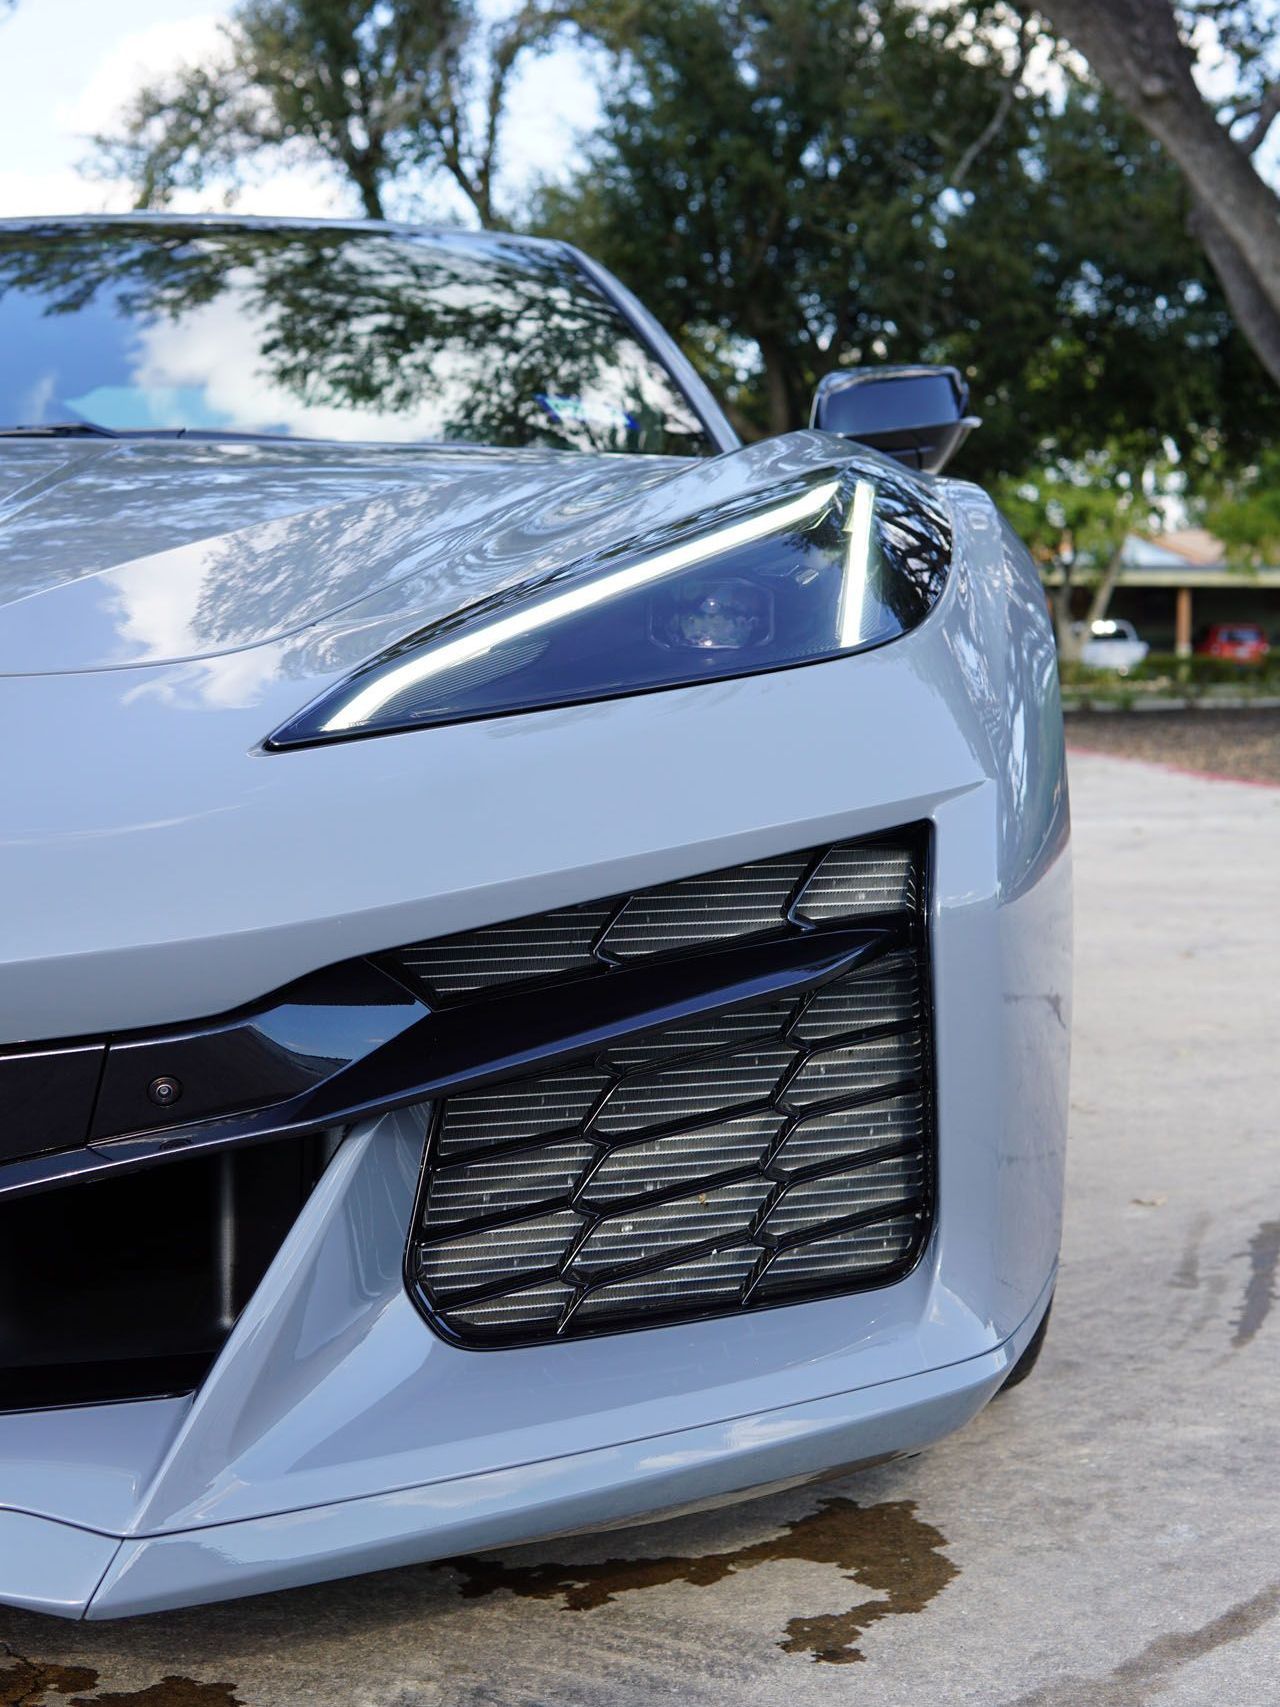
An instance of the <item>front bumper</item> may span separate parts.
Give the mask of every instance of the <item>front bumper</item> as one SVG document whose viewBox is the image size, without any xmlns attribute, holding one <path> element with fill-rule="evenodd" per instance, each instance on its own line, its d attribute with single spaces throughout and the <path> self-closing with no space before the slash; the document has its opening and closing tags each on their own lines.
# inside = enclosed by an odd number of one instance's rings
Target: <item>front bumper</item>
<svg viewBox="0 0 1280 1707">
<path fill-rule="evenodd" d="M 1051 637 L 1034 573 L 1007 545 L 984 499 L 956 489 L 957 564 L 941 603 L 920 630 L 876 654 L 741 682 L 268 758 L 249 751 L 271 715 L 246 710 L 243 743 L 229 758 L 225 721 L 210 761 L 170 775 L 163 813 L 144 809 L 137 753 L 173 741 L 173 703 L 106 675 L 77 681 L 85 736 L 73 786 L 52 809 L 29 766 L 67 753 L 34 702 L 50 683 L 5 683 L 37 739 L 10 791 L 32 833 L 2 849 L 9 891 L 58 897 L 17 921 L 0 987 L 9 1040 L 84 1035 L 217 1013 L 339 959 L 773 854 L 929 821 L 935 851 L 930 913 L 938 1140 L 937 1214 L 924 1260 L 893 1286 L 744 1316 L 477 1355 L 432 1335 L 407 1295 L 401 1267 L 423 1143 L 423 1114 L 413 1109 L 367 1121 L 346 1137 L 195 1396 L 0 1416 L 0 1599 L 70 1616 L 108 1617 L 252 1592 L 611 1522 L 918 1448 L 964 1422 L 998 1386 L 1044 1312 L 1056 1260 L 1061 1204 L 1069 1000 L 1067 811 Z M 128 782 L 113 751 L 93 749 L 137 713 Z"/>
<path fill-rule="evenodd" d="M 1052 1293 L 1052 1274 L 1029 1317 L 1004 1342 L 976 1356 L 869 1386 L 782 1403 L 708 1424 L 659 1433 L 295 1510 L 124 1539 L 17 1512 L 0 1511 L 0 1601 L 74 1618 L 113 1619 L 285 1588 L 531 1540 L 700 1509 L 725 1497 L 749 1494 L 918 1451 L 962 1427 L 998 1390 L 1035 1330 Z M 852 1359 L 866 1375 L 868 1359 Z"/>
</svg>

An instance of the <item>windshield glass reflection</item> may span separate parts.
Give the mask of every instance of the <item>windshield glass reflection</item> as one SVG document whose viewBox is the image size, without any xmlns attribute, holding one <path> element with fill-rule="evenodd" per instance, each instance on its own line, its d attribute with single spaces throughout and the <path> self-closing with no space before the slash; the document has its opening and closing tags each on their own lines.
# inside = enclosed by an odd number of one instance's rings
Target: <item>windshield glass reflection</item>
<svg viewBox="0 0 1280 1707">
<path fill-rule="evenodd" d="M 707 454 L 713 449 L 687 400 L 609 302 L 563 251 L 509 240 L 335 229 L 85 223 L 26 225 L 0 232 L 0 333 L 7 356 L 0 377 L 0 425 L 90 422 L 124 432 L 221 432 L 368 442 L 457 442 L 648 454 Z"/>
</svg>

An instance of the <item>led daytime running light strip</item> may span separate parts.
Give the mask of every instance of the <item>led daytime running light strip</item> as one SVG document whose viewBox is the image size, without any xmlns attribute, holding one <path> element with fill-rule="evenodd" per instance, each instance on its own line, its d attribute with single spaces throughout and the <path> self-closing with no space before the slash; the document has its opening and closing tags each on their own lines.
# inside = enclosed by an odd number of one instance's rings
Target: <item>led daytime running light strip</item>
<svg viewBox="0 0 1280 1707">
<path fill-rule="evenodd" d="M 866 480 L 858 480 L 843 531 L 846 537 L 845 563 L 838 622 L 838 640 L 842 650 L 854 646 L 863 635 L 873 547 L 872 530 L 875 495 L 874 485 Z"/>
</svg>

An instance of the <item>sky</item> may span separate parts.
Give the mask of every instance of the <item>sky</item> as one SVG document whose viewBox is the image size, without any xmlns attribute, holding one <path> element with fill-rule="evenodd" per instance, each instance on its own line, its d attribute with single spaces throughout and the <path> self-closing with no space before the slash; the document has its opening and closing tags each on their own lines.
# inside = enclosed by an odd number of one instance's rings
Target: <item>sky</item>
<svg viewBox="0 0 1280 1707">
<path fill-rule="evenodd" d="M 181 63 L 200 62 L 216 45 L 219 21 L 232 10 L 230 0 L 17 0 L 16 9 L 0 18 L 0 216 L 130 209 L 129 185 L 87 178 L 77 170 L 93 133 L 112 130 L 115 117 L 134 89 Z M 508 163 L 502 179 L 509 196 L 540 177 L 557 175 L 575 154 L 576 139 L 592 127 L 597 110 L 593 86 L 582 59 L 566 48 L 530 62 L 514 88 L 503 149 Z M 344 216 L 360 212 L 350 192 L 322 171 L 294 169 L 255 183 L 235 202 L 242 212 L 301 216 Z M 427 211 L 434 217 L 468 219 L 462 201 L 443 191 Z M 177 211 L 209 211 L 210 197 L 184 196 L 173 203 Z"/>
<path fill-rule="evenodd" d="M 88 178 L 76 169 L 87 154 L 92 133 L 113 130 L 115 117 L 134 89 L 184 62 L 198 62 L 216 47 L 218 24 L 232 10 L 232 0 L 18 0 L 14 11 L 0 13 L 0 217 L 28 214 L 129 210 L 129 185 Z M 503 191 L 517 205 L 522 186 L 559 173 L 576 157 L 578 139 L 591 130 L 599 113 L 594 84 L 582 53 L 566 47 L 528 61 L 513 90 L 504 140 Z M 352 192 L 321 170 L 294 169 L 253 184 L 235 203 L 245 213 L 344 216 L 359 213 Z M 460 195 L 441 188 L 426 207 L 390 206 L 393 213 L 473 222 Z M 1273 183 L 1280 177 L 1280 128 L 1278 124 L 1258 165 Z M 1201 65 L 1201 82 L 1218 95 L 1230 80 L 1209 51 Z M 177 211 L 216 211 L 212 198 L 188 195 L 174 201 Z M 511 0 L 481 0 L 482 10 L 494 13 L 509 9 Z"/>
</svg>

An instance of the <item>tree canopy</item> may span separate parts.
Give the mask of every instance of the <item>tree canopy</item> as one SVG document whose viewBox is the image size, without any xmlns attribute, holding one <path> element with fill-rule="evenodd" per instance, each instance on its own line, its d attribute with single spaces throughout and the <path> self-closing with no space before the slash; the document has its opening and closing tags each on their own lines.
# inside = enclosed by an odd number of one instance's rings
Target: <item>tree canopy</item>
<svg viewBox="0 0 1280 1707">
<path fill-rule="evenodd" d="M 1259 360 L 1257 332 L 1205 234 L 1205 187 L 1096 54 L 1101 86 L 1031 13 L 996 0 L 513 0 L 499 13 L 472 0 L 239 0 L 216 57 L 136 96 L 116 137 L 101 140 L 105 166 L 132 179 L 140 206 L 162 206 L 180 189 L 230 192 L 262 163 L 299 152 L 343 176 L 370 215 L 381 214 L 391 185 L 454 183 L 481 224 L 503 223 L 497 176 L 504 110 L 524 56 L 573 31 L 599 55 L 602 116 L 579 168 L 544 186 L 520 223 L 576 241 L 610 265 L 675 331 L 748 437 L 803 425 L 817 380 L 835 367 L 881 360 L 953 361 L 968 376 L 984 429 L 966 444 L 958 471 L 998 484 L 1034 539 L 1106 537 L 1160 496 L 1186 501 L 1238 489 L 1280 427 L 1280 393 Z M 1261 0 L 1108 0 L 1111 36 L 1129 52 L 1134 18 L 1169 12 L 1184 74 L 1188 30 L 1212 29 L 1237 73 L 1234 107 L 1210 118 L 1233 146 L 1265 133 L 1275 113 Z M 1065 34 L 1091 10 L 1090 0 L 1045 0 L 1041 8 Z"/>
<path fill-rule="evenodd" d="M 561 14 L 542 0 L 529 0 L 496 22 L 485 22 L 474 0 L 242 0 L 222 28 L 220 51 L 209 64 L 186 66 L 168 79 L 142 88 L 126 107 L 118 133 L 96 138 L 100 169 L 133 182 L 138 208 L 163 207 L 178 189 L 234 188 L 258 165 L 282 154 L 322 160 L 350 182 L 369 218 L 383 218 L 386 187 L 399 177 L 419 171 L 446 177 L 458 187 L 483 225 L 498 222 L 494 180 L 506 91 L 521 55 L 546 43 Z"/>
<path fill-rule="evenodd" d="M 1182 175 L 1190 197 L 1188 223 L 1225 290 L 1237 321 L 1272 378 L 1280 385 L 1280 197 L 1257 168 L 1257 156 L 1280 112 L 1280 66 L 1274 0 L 1032 0 L 1054 29 L 1084 55 L 1098 78 L 1162 147 Z M 1234 85 L 1223 100 L 1211 100 L 1195 79 L 1198 54 L 1206 40 L 1217 46 L 1222 62 L 1218 72 L 1234 71 Z"/>
<path fill-rule="evenodd" d="M 882 359 L 954 361 L 969 377 L 985 428 L 965 447 L 964 471 L 989 479 L 1112 447 L 1125 467 L 1167 457 L 1170 440 L 1193 477 L 1237 446 L 1243 456 L 1280 422 L 1280 403 L 1239 334 L 1209 266 L 1185 228 L 1187 191 L 1157 144 L 1098 88 L 1066 75 L 1062 94 L 1028 94 L 1022 75 L 1028 42 L 1011 38 L 997 14 L 986 29 L 971 7 L 889 1 L 874 9 L 821 0 L 780 0 L 768 6 L 704 0 L 652 0 L 630 9 L 604 4 L 579 13 L 614 61 L 601 127 L 580 174 L 545 191 L 538 214 L 543 229 L 573 236 L 611 265 L 683 335 L 690 354 L 714 376 L 748 434 L 802 424 L 816 380 L 836 366 Z"/>
</svg>

